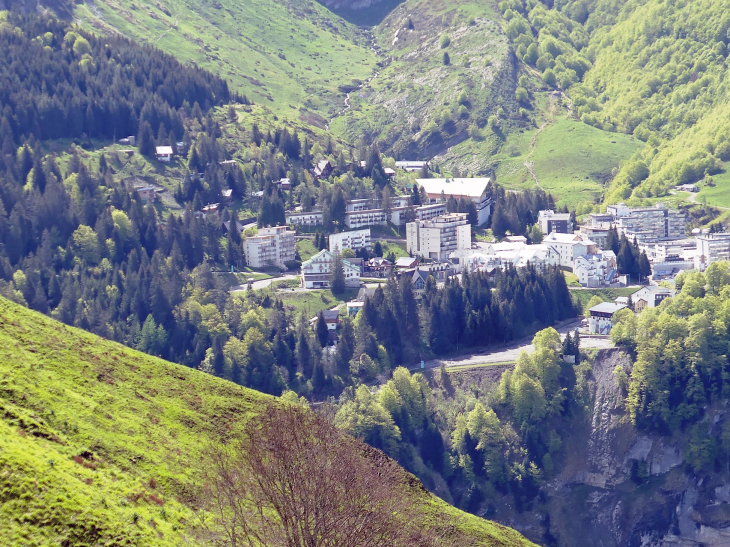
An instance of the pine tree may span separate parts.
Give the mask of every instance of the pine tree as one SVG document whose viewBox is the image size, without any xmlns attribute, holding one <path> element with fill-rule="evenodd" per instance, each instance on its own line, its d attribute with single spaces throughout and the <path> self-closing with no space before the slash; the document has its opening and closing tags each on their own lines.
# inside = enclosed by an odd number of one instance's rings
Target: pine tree
<svg viewBox="0 0 730 547">
<path fill-rule="evenodd" d="M 344 267 L 341 255 L 337 249 L 334 254 L 331 270 L 331 279 L 330 284 L 332 293 L 338 295 L 344 293 L 346 286 Z"/>
<path fill-rule="evenodd" d="M 150 124 L 146 121 L 143 121 L 140 125 L 139 132 L 137 138 L 137 144 L 140 154 L 147 156 L 153 156 L 155 153 L 155 143 L 154 138 Z"/>
<path fill-rule="evenodd" d="M 322 348 L 326 347 L 328 342 L 328 334 L 329 336 L 328 327 L 324 315 L 322 311 L 320 311 L 317 316 L 316 331 L 317 338 Z"/>
</svg>

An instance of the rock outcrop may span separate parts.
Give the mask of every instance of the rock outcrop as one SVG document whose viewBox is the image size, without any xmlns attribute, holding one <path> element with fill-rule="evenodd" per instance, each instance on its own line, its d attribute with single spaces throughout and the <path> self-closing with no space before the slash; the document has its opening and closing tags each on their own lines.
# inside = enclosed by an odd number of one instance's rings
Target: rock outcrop
<svg viewBox="0 0 730 547">
<path fill-rule="evenodd" d="M 631 360 L 622 350 L 600 351 L 593 365 L 592 377 L 593 405 L 590 419 L 578 423 L 563 435 L 564 459 L 557 476 L 544 487 L 542 497 L 545 501 L 537 511 L 506 515 L 504 520 L 540 544 L 570 547 L 717 547 L 730 545 L 730 485 L 726 484 L 727 474 L 719 472 L 697 477 L 685 463 L 683 447 L 687 436 L 681 432 L 670 438 L 638 431 L 632 426 L 623 406 L 624 394 L 616 383 L 612 370 L 618 365 L 630 370 Z M 708 408 L 706 420 L 724 419 L 725 406 Z"/>
</svg>

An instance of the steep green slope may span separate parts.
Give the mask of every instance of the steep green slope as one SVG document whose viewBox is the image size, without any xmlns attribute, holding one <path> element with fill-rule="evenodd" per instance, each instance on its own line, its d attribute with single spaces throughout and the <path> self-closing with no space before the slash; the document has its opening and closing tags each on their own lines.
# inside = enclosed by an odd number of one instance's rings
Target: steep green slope
<svg viewBox="0 0 730 547">
<path fill-rule="evenodd" d="M 506 29 L 519 58 L 539 74 L 548 85 L 566 91 L 574 103 L 574 114 L 584 122 L 605 131 L 627 133 L 646 143 L 642 150 L 623 163 L 605 198 L 607 202 L 661 196 L 673 185 L 701 180 L 706 176 L 723 172 L 730 157 L 728 114 L 728 86 L 726 82 L 728 31 L 730 23 L 726 4 L 705 0 L 694 2 L 664 2 L 660 0 L 602 1 L 571 0 L 555 3 L 553 10 L 536 1 L 506 0 L 499 5 L 508 23 Z M 708 199 L 715 202 L 720 191 L 707 192 Z"/>
<path fill-rule="evenodd" d="M 197 518 L 195 512 L 201 449 L 210 441 L 233 434 L 265 402 L 265 396 L 208 375 L 141 354 L 57 322 L 0 298 L 0 539 L 3 546 L 112 545 L 128 546 L 199 545 L 191 533 Z M 459 511 L 429 495 L 414 491 L 414 503 L 423 503 L 423 522 L 413 524 L 421 526 L 446 520 L 454 525 L 454 535 L 474 545 L 506 546 L 531 545 L 516 532 Z"/>
<path fill-rule="evenodd" d="M 299 1 L 248 0 L 244 2 L 195 0 L 164 3 L 154 0 L 99 0 L 77 5 L 74 15 L 83 25 L 104 32 L 117 31 L 134 39 L 154 45 L 187 61 L 209 69 L 230 81 L 232 87 L 244 93 L 255 102 L 271 108 L 279 115 L 290 119 L 303 118 L 322 126 L 341 106 L 345 95 L 337 88 L 342 85 L 352 85 L 352 79 L 363 80 L 373 73 L 377 58 L 370 48 L 366 34 L 311 0 Z"/>
</svg>

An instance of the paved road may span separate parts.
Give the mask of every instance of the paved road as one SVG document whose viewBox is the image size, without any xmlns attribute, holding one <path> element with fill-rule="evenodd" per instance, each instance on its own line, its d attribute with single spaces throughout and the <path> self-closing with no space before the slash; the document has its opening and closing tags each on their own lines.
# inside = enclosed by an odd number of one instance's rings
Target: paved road
<svg viewBox="0 0 730 547">
<path fill-rule="evenodd" d="M 425 368 L 432 368 L 440 367 L 442 363 L 447 367 L 477 365 L 510 362 L 516 361 L 516 360 L 523 349 L 529 353 L 535 352 L 530 338 L 519 342 L 515 344 L 492 351 L 486 350 L 449 359 L 440 360 L 436 359 L 425 362 Z M 601 338 L 585 336 L 581 338 L 581 349 L 595 348 L 600 349 L 607 349 L 613 346 L 608 338 Z M 568 331 L 572 332 L 579 323 L 577 321 L 559 328 L 558 330 L 563 340 Z"/>
<path fill-rule="evenodd" d="M 272 282 L 276 282 L 288 280 L 297 278 L 297 275 L 293 274 L 289 274 L 283 276 L 261 280 L 253 282 L 252 287 L 254 290 L 266 288 L 270 286 Z M 231 292 L 235 292 L 244 291 L 248 289 L 248 285 L 246 284 L 231 287 Z"/>
</svg>

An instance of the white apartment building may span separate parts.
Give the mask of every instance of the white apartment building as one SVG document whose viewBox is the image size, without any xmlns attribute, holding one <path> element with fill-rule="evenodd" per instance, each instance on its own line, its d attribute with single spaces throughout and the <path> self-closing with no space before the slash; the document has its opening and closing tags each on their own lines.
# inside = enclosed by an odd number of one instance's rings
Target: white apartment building
<svg viewBox="0 0 730 547">
<path fill-rule="evenodd" d="M 491 200 L 488 196 L 488 189 L 491 182 L 490 178 L 435 178 L 431 179 L 417 179 L 416 184 L 423 188 L 428 198 L 430 203 L 438 203 L 450 197 L 457 199 L 463 198 L 472 200 L 476 205 L 477 211 L 477 224 L 481 225 L 488 221 L 491 211 Z"/>
<path fill-rule="evenodd" d="M 726 232 L 716 233 L 698 235 L 696 242 L 695 268 L 701 271 L 703 271 L 713 262 L 730 260 L 730 233 Z"/>
<path fill-rule="evenodd" d="M 254 268 L 262 268 L 268 266 L 277 266 L 283 268 L 287 261 L 293 261 L 295 258 L 295 231 L 289 231 L 286 226 L 276 226 L 278 227 L 263 228 L 259 230 L 257 236 L 246 238 L 243 243 L 244 252 L 247 265 Z"/>
<path fill-rule="evenodd" d="M 391 211 L 391 223 L 396 226 L 405 226 L 409 217 L 409 212 L 413 211 L 412 215 L 410 216 L 411 220 L 429 220 L 447 214 L 446 204 L 442 203 L 436 204 L 430 204 L 417 207 L 410 206 L 394 207 Z"/>
<path fill-rule="evenodd" d="M 285 220 L 288 225 L 315 226 L 323 224 L 323 213 L 320 211 L 312 211 L 310 212 L 296 212 L 286 213 Z"/>
<path fill-rule="evenodd" d="M 597 246 L 595 242 L 589 240 L 578 234 L 563 234 L 554 232 L 544 237 L 542 243 L 549 245 L 556 249 L 560 256 L 560 261 L 559 265 L 568 268 L 573 269 L 576 257 L 595 254 L 597 253 Z"/>
<path fill-rule="evenodd" d="M 419 221 L 408 223 L 406 227 L 407 251 L 413 255 L 436 260 L 448 260 L 450 254 L 458 250 L 471 248 L 471 229 L 465 213 L 453 213 L 440 216 L 428 221 Z"/>
<path fill-rule="evenodd" d="M 669 209 L 659 202 L 653 207 L 628 208 L 624 203 L 607 207 L 607 215 L 611 215 L 613 219 L 612 223 L 616 226 L 619 234 L 625 234 L 631 241 L 635 237 L 640 245 L 658 240 L 683 238 L 685 234 L 686 216 L 678 210 Z"/>
<path fill-rule="evenodd" d="M 387 224 L 387 217 L 385 212 L 381 209 L 370 209 L 366 210 L 360 210 L 345 213 L 345 223 L 348 228 L 353 229 L 376 225 L 383 225 Z"/>
<path fill-rule="evenodd" d="M 612 273 L 617 274 L 616 270 L 612 266 L 606 258 L 601 255 L 587 255 L 577 257 L 574 262 L 574 266 L 573 270 L 582 286 L 592 288 L 597 288 L 609 285 L 611 281 L 608 276 Z"/>
<path fill-rule="evenodd" d="M 323 250 L 318 253 L 302 264 L 301 271 L 301 284 L 303 288 L 314 289 L 325 289 L 330 287 L 332 267 L 334 260 L 334 254 L 327 250 Z M 342 259 L 346 286 L 351 287 L 360 287 L 361 268 L 351 263 L 346 259 Z"/>
<path fill-rule="evenodd" d="M 585 238 L 595 242 L 600 249 L 607 249 L 607 240 L 610 224 L 595 226 L 587 224 L 579 227 L 578 233 Z"/>
<path fill-rule="evenodd" d="M 340 252 L 346 249 L 357 250 L 370 247 L 371 239 L 371 233 L 369 227 L 368 229 L 337 233 L 329 235 L 329 249 L 333 254 L 336 250 Z"/>
</svg>

